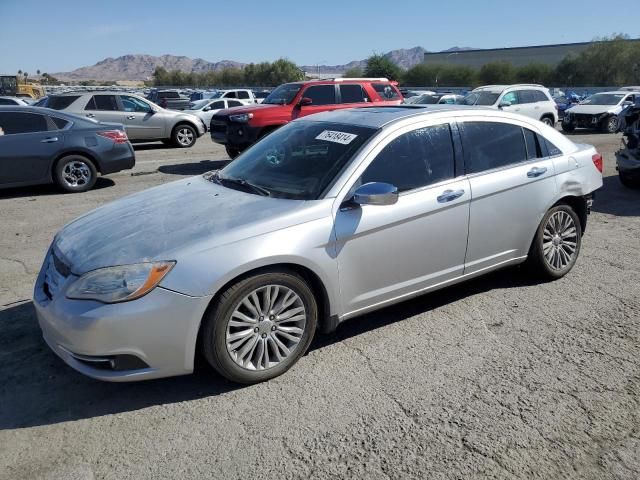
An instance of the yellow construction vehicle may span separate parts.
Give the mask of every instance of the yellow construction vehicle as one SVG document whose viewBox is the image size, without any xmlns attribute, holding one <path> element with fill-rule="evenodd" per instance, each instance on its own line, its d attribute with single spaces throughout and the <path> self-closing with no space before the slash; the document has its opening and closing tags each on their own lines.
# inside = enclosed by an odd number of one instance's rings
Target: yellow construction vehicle
<svg viewBox="0 0 640 480">
<path fill-rule="evenodd" d="M 36 83 L 29 83 L 25 82 L 20 84 L 19 78 L 15 75 L 0 75 L 0 95 L 10 96 L 27 97 L 36 99 L 46 95 L 44 87 Z"/>
</svg>

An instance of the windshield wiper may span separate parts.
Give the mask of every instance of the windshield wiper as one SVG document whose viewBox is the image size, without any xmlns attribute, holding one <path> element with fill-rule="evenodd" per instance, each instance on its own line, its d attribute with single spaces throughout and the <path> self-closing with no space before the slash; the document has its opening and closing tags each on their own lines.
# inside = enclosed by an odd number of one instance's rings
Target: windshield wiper
<svg viewBox="0 0 640 480">
<path fill-rule="evenodd" d="M 271 196 L 271 191 L 263 187 L 253 184 L 242 178 L 223 177 L 217 172 L 214 178 L 218 183 L 224 186 L 227 185 L 231 185 L 243 187 L 245 190 L 249 190 L 254 193 L 267 197 Z"/>
</svg>

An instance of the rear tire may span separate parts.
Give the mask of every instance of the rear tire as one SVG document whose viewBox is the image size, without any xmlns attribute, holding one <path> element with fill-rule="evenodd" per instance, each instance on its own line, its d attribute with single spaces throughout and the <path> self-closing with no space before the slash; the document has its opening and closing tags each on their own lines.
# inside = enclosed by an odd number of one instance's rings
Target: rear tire
<svg viewBox="0 0 640 480">
<path fill-rule="evenodd" d="M 190 125 L 186 124 L 180 124 L 175 127 L 172 133 L 172 141 L 175 146 L 181 148 L 189 148 L 193 146 L 196 142 L 197 138 L 197 133 L 194 127 Z"/>
<path fill-rule="evenodd" d="M 563 122 L 561 126 L 563 131 L 567 133 L 570 133 L 575 131 L 575 125 L 571 123 L 567 123 Z"/>
<path fill-rule="evenodd" d="M 227 289 L 218 297 L 217 302 L 205 315 L 201 334 L 202 350 L 207 361 L 221 375 L 234 382 L 248 384 L 261 382 L 283 374 L 296 363 L 309 347 L 316 330 L 318 311 L 316 300 L 312 291 L 304 280 L 293 272 L 274 271 L 260 274 L 241 280 Z"/>
<path fill-rule="evenodd" d="M 239 149 L 227 146 L 225 146 L 225 149 L 230 159 L 235 159 L 241 152 Z"/>
<path fill-rule="evenodd" d="M 74 193 L 84 192 L 92 188 L 95 184 L 97 180 L 97 171 L 95 166 L 91 160 L 84 156 L 75 154 L 63 157 L 56 163 L 53 174 L 55 183 L 61 188 L 67 192 Z"/>
<path fill-rule="evenodd" d="M 578 257 L 581 245 L 582 231 L 580 220 L 575 211 L 569 205 L 561 204 L 550 209 L 543 218 L 537 230 L 532 243 L 527 261 L 527 265 L 533 275 L 546 279 L 559 279 L 568 273 L 573 267 Z"/>
<path fill-rule="evenodd" d="M 543 116 L 540 121 L 546 125 L 552 127 L 554 127 L 554 120 L 553 118 L 548 116 Z"/>
</svg>

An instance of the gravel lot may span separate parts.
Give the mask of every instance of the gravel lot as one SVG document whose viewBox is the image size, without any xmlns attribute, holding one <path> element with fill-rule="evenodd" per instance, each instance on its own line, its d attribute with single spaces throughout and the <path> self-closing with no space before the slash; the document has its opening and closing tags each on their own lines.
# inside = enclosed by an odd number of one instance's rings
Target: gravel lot
<svg viewBox="0 0 640 480">
<path fill-rule="evenodd" d="M 60 194 L 52 187 L 0 191 L 0 479 L 312 478 L 545 479 L 639 479 L 640 467 L 640 192 L 622 188 L 615 174 L 613 154 L 621 138 L 612 135 L 576 134 L 573 140 L 595 144 L 605 157 L 605 188 L 598 194 L 577 265 L 565 279 L 551 283 L 533 283 L 518 269 L 510 269 L 361 317 L 342 325 L 335 334 L 318 337 L 307 355 L 286 375 L 258 386 L 238 387 L 223 380 L 202 364 L 195 375 L 135 384 L 109 384 L 90 380 L 68 368 L 43 344 L 30 301 L 31 290 L 46 249 L 56 231 L 73 218 L 108 201 L 148 187 L 216 168 L 226 160 L 225 152 L 204 136 L 191 150 L 166 149 L 161 145 L 138 146 L 136 169 L 101 179 L 96 190 L 80 195 Z"/>
</svg>

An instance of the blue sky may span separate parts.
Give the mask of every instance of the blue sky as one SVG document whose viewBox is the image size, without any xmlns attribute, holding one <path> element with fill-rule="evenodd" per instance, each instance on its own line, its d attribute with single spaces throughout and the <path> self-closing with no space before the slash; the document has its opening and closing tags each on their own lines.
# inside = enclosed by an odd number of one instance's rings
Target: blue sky
<svg viewBox="0 0 640 480">
<path fill-rule="evenodd" d="M 383 53 L 393 49 L 420 46 L 436 52 L 456 45 L 486 48 L 586 41 L 620 31 L 640 38 L 640 30 L 630 2 L 591 0 L 569 2 L 540 0 L 522 5 L 515 1 L 482 1 L 430 2 L 425 0 L 395 1 L 302 0 L 238 1 L 92 0 L 0 0 L 0 72 L 12 73 L 20 69 L 33 73 L 38 69 L 48 72 L 64 71 L 93 64 L 102 59 L 132 53 L 184 55 L 214 61 L 229 59 L 244 62 L 272 61 L 280 57 L 286 57 L 301 65 L 338 64 L 365 58 L 374 52 Z"/>
</svg>

